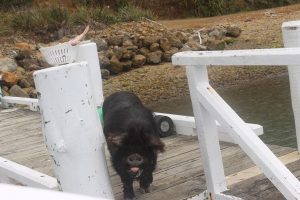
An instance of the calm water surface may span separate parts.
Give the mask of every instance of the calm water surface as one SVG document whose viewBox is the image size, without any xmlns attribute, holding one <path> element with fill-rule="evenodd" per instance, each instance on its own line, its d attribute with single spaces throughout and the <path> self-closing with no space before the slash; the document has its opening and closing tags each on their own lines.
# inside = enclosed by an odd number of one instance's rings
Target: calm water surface
<svg viewBox="0 0 300 200">
<path fill-rule="evenodd" d="M 291 105 L 289 85 L 288 75 L 284 75 L 276 78 L 255 81 L 241 85 L 218 89 L 217 91 L 224 99 L 237 113 L 243 120 L 249 123 L 254 123 L 262 125 L 264 128 L 264 135 L 260 137 L 264 140 L 263 141 L 269 144 L 274 144 L 284 146 L 296 147 L 296 140 L 294 122 L 293 114 Z M 172 101 L 172 106 L 168 103 L 157 105 L 152 107 L 153 111 L 193 116 L 191 103 L 189 97 L 185 98 L 177 101 Z"/>
</svg>

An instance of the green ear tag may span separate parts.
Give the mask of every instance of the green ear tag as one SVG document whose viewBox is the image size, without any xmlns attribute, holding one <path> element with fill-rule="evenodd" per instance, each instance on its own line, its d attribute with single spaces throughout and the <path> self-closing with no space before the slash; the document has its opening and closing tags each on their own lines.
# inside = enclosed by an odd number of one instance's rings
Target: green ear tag
<svg viewBox="0 0 300 200">
<path fill-rule="evenodd" d="M 101 124 L 103 124 L 103 109 L 104 108 L 100 107 L 97 109 L 99 117 Z"/>
</svg>

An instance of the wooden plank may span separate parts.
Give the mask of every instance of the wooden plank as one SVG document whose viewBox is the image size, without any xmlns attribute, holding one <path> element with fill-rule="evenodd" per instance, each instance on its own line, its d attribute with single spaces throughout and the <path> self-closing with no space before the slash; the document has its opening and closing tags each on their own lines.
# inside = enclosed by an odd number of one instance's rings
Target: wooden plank
<svg viewBox="0 0 300 200">
<path fill-rule="evenodd" d="M 225 193 L 227 194 L 234 195 L 242 198 L 254 200 L 258 199 L 271 200 L 280 200 L 285 199 L 282 195 L 264 175 L 262 174 L 238 183 L 230 186 L 230 190 Z M 300 160 L 291 163 L 286 166 L 292 171 L 295 176 L 299 179 L 300 175 Z"/>
<path fill-rule="evenodd" d="M 257 166 L 255 166 L 242 171 L 240 171 L 234 174 L 232 174 L 226 177 L 227 183 L 228 185 L 232 185 L 240 182 L 254 177 L 263 173 L 261 171 Z M 278 158 L 286 165 L 290 163 L 294 162 L 300 159 L 300 156 L 298 152 L 296 151 L 294 151 Z"/>
<path fill-rule="evenodd" d="M 275 49 L 262 49 L 240 50 L 236 50 L 214 51 L 189 51 L 181 52 L 177 53 L 172 56 L 172 64 L 176 65 L 195 66 L 200 66 L 219 65 L 223 66 L 230 65 L 245 65 L 249 66 L 254 65 L 265 65 L 269 66 L 288 65 L 299 65 L 300 48 L 279 48 Z"/>
<path fill-rule="evenodd" d="M 12 128 L 19 128 L 27 124 L 34 123 L 40 123 L 40 118 L 36 116 L 35 117 L 31 117 L 17 118 L 12 119 L 10 122 L 0 123 L 1 126 L 0 129 L 1 132 L 7 130 L 11 129 Z"/>
</svg>

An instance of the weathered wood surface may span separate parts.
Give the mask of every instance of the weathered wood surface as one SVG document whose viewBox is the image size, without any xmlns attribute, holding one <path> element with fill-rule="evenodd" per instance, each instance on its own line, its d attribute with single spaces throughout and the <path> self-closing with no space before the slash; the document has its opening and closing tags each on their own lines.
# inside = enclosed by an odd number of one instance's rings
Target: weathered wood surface
<svg viewBox="0 0 300 200">
<path fill-rule="evenodd" d="M 135 183 L 136 196 L 140 199 L 185 199 L 196 195 L 205 190 L 205 179 L 197 141 L 195 137 L 191 136 L 173 136 L 164 139 L 167 151 L 159 156 L 158 165 L 154 175 L 154 182 L 151 188 L 151 193 L 147 194 L 142 194 L 138 189 L 138 184 Z M 52 165 L 52 161 L 44 145 L 39 114 L 26 110 L 0 110 L 0 156 L 16 162 L 51 176 L 54 176 Z M 225 193 L 233 194 L 246 199 L 270 199 L 275 200 L 284 199 L 283 197 L 263 175 L 259 174 L 259 170 L 252 168 L 255 166 L 248 157 L 238 147 L 222 142 L 221 147 L 227 181 L 233 184 L 229 186 L 231 190 Z M 299 156 L 292 148 L 269 145 L 273 152 L 279 157 L 286 156 L 290 163 L 287 165 L 298 178 L 300 174 L 300 165 Z M 109 164 L 109 171 L 114 192 L 116 199 L 122 199 L 122 187 L 119 178 Z M 245 176 L 247 180 L 241 181 Z"/>
</svg>

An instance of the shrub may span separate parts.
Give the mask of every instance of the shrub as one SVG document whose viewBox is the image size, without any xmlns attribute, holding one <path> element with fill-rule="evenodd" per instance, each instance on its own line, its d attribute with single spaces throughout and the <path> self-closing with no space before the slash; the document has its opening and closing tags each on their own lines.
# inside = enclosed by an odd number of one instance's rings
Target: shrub
<svg viewBox="0 0 300 200">
<path fill-rule="evenodd" d="M 30 5 L 32 4 L 33 0 L 0 0 L 0 9 L 4 9 L 17 7 L 21 7 L 25 6 Z"/>
<path fill-rule="evenodd" d="M 111 24 L 119 22 L 119 19 L 115 12 L 114 12 L 110 9 L 106 7 L 100 8 L 102 7 L 98 7 L 94 9 L 92 13 L 92 19 L 95 21 L 102 22 L 106 24 Z"/>
<path fill-rule="evenodd" d="M 78 6 L 80 7 L 76 7 L 76 8 L 72 14 L 71 13 L 70 20 L 71 24 L 81 25 L 83 24 L 87 24 L 90 20 L 90 14 L 91 10 L 86 6 Z"/>
<path fill-rule="evenodd" d="M 128 5 L 128 6 L 123 7 L 118 10 L 118 15 L 120 19 L 120 21 L 139 21 L 143 19 L 144 18 L 154 19 L 154 15 L 152 11 L 148 10 L 145 10 L 138 7 L 132 5 Z"/>
<path fill-rule="evenodd" d="M 16 30 L 30 31 L 34 31 L 51 27 L 51 29 L 55 29 L 55 30 L 61 27 L 63 23 L 68 21 L 69 16 L 67 11 L 65 8 L 57 6 L 52 6 L 54 7 L 44 8 L 35 8 L 27 10 L 19 11 L 15 12 L 12 17 L 11 22 L 11 26 Z"/>
</svg>

